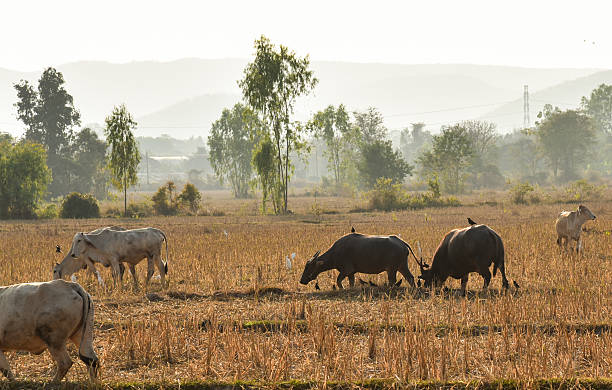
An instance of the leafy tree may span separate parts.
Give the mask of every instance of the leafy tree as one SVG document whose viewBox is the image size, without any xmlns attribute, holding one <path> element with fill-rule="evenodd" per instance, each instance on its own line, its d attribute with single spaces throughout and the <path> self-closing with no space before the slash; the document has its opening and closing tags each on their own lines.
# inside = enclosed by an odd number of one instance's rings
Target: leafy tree
<svg viewBox="0 0 612 390">
<path fill-rule="evenodd" d="M 543 152 L 553 171 L 555 178 L 559 178 L 558 174 L 559 170 L 563 171 L 563 180 L 569 180 L 576 177 L 576 170 L 583 162 L 594 141 L 595 135 L 595 125 L 591 118 L 577 110 L 570 110 L 562 111 L 547 104 L 542 112 L 537 115 L 542 120 L 537 122 L 536 133 Z"/>
<path fill-rule="evenodd" d="M 608 85 L 604 83 L 592 91 L 590 97 L 582 97 L 581 102 L 581 107 L 585 113 L 589 115 L 594 120 L 598 130 L 605 134 L 612 136 L 612 85 Z"/>
<path fill-rule="evenodd" d="M 52 195 L 64 194 L 70 185 L 71 173 L 74 165 L 69 157 L 70 144 L 73 136 L 72 127 L 80 124 L 80 114 L 74 106 L 72 97 L 63 86 L 65 82 L 62 73 L 51 67 L 45 70 L 38 82 L 38 89 L 36 90 L 26 81 L 22 80 L 14 86 L 17 91 L 18 101 L 15 105 L 18 112 L 18 118 L 27 126 L 25 140 L 43 144 L 47 151 L 47 163 L 52 172 L 53 180 L 49 188 Z"/>
<path fill-rule="evenodd" d="M 97 134 L 89 128 L 85 128 L 76 134 L 72 147 L 75 164 L 75 172 L 76 176 L 72 181 L 72 188 L 76 191 L 82 193 L 89 193 L 93 192 L 98 196 L 104 196 L 106 192 L 107 174 L 105 170 L 106 156 L 107 145 L 105 141 L 99 139 Z"/>
<path fill-rule="evenodd" d="M 364 186 L 371 189 L 376 183 L 379 178 L 387 178 L 391 180 L 395 183 L 400 183 L 404 180 L 405 176 L 411 174 L 413 167 L 406 162 L 399 151 L 394 151 L 390 140 L 378 140 L 371 143 L 365 144 L 361 148 L 361 157 L 357 166 Z"/>
<path fill-rule="evenodd" d="M 336 187 L 345 179 L 347 150 L 351 145 L 353 138 L 353 129 L 350 122 L 349 116 L 343 104 L 340 104 L 337 109 L 330 105 L 325 110 L 317 112 L 308 124 L 308 128 L 312 130 L 317 138 L 324 140 L 326 147 L 324 154 L 328 160 L 328 166 L 331 170 L 334 176 Z"/>
<path fill-rule="evenodd" d="M 108 164 L 110 170 L 112 183 L 116 188 L 124 193 L 124 215 L 127 216 L 127 188 L 137 183 L 137 168 L 140 161 L 140 155 L 137 144 L 132 131 L 137 125 L 132 116 L 127 110 L 124 104 L 114 108 L 112 114 L 105 119 L 106 125 L 105 133 L 107 141 L 111 148 Z"/>
<path fill-rule="evenodd" d="M 592 91 L 590 97 L 583 97 L 581 103 L 582 110 L 594 120 L 597 129 L 596 142 L 593 159 L 591 159 L 591 164 L 597 167 L 608 175 L 612 173 L 612 85 L 602 84 Z"/>
<path fill-rule="evenodd" d="M 244 99 L 252 109 L 260 115 L 263 122 L 262 132 L 266 133 L 274 149 L 276 171 L 272 189 L 275 193 L 273 197 L 274 208 L 276 213 L 287 213 L 288 184 L 293 168 L 290 158 L 292 152 L 299 152 L 307 148 L 302 136 L 306 130 L 290 120 L 297 97 L 308 94 L 316 85 L 318 81 L 313 75 L 308 56 L 300 58 L 286 47 L 282 45 L 277 49 L 266 37 L 263 36 L 255 42 L 256 53 L 254 61 L 248 64 L 244 71 L 244 78 L 239 83 Z"/>
<path fill-rule="evenodd" d="M 9 140 L 5 140 L 0 143 L 0 218 L 34 218 L 37 205 L 42 200 L 51 179 L 51 174 L 46 164 L 46 153 L 42 145 L 28 142 L 13 144 Z"/>
<path fill-rule="evenodd" d="M 210 162 L 217 177 L 222 183 L 225 178 L 230 182 L 234 196 L 238 198 L 245 198 L 248 194 L 249 184 L 252 174 L 251 160 L 255 142 L 253 136 L 257 131 L 259 124 L 258 118 L 252 110 L 239 103 L 234 106 L 232 110 L 224 109 L 220 119 L 213 123 L 211 132 L 208 138 L 208 145 L 210 149 Z"/>
<path fill-rule="evenodd" d="M 382 115 L 375 107 L 370 107 L 366 112 L 354 112 L 354 123 L 357 130 L 359 142 L 363 144 L 371 144 L 379 140 L 387 138 L 387 130 L 384 124 L 384 120 Z"/>
<path fill-rule="evenodd" d="M 470 165 L 473 154 L 473 149 L 472 144 L 466 129 L 458 124 L 452 126 L 443 128 L 441 134 L 433 137 L 433 144 L 432 149 L 426 151 L 417 159 L 424 175 L 428 176 L 436 173 L 441 180 L 446 191 L 450 193 L 457 193 L 461 191 L 465 171 Z"/>
<path fill-rule="evenodd" d="M 403 128 L 400 134 L 400 149 L 406 161 L 413 162 L 421 152 L 426 143 L 430 141 L 432 137 L 431 133 L 425 129 L 425 123 L 420 122 L 411 124 L 411 128 Z"/>
<path fill-rule="evenodd" d="M 276 173 L 276 162 L 274 146 L 269 138 L 265 137 L 257 146 L 253 155 L 253 164 L 256 170 L 258 178 L 257 183 L 262 191 L 262 211 L 265 215 L 267 202 L 270 196 L 278 196 L 278 198 L 272 200 L 275 205 L 279 203 L 281 194 L 277 191 L 274 191 L 275 185 L 275 181 L 279 179 Z"/>
</svg>

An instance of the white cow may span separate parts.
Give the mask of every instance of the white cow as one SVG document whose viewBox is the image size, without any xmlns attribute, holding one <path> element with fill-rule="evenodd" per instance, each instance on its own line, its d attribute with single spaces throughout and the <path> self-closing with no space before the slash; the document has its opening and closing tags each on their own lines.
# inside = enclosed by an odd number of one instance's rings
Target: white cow
<svg viewBox="0 0 612 390">
<path fill-rule="evenodd" d="M 89 367 L 89 375 L 92 380 L 96 378 L 99 361 L 93 347 L 93 321 L 94 311 L 91 297 L 79 284 L 60 280 L 47 282 L 26 283 L 0 287 L 0 371 L 10 380 L 15 379 L 3 352 L 8 351 L 27 351 L 38 355 L 48 349 L 58 368 L 53 381 L 61 381 L 73 363 L 66 349 L 66 343 L 69 338 L 77 347 L 80 359 Z"/>
<path fill-rule="evenodd" d="M 558 235 L 557 244 L 561 246 L 564 238 L 565 240 L 564 246 L 567 248 L 569 239 L 577 241 L 576 252 L 580 251 L 582 247 L 582 242 L 580 237 L 582 226 L 586 221 L 596 219 L 596 217 L 585 205 L 580 205 L 576 211 L 562 211 L 559 215 L 556 221 L 556 230 Z"/>
<path fill-rule="evenodd" d="M 82 268 L 87 269 L 97 280 L 101 286 L 105 287 L 105 284 L 99 272 L 96 268 L 94 262 L 100 262 L 104 267 L 109 267 L 111 263 L 106 263 L 103 261 L 96 261 L 90 258 L 83 260 Z M 71 277 L 73 282 L 77 280 L 72 275 L 80 269 L 75 269 L 68 273 L 61 273 L 59 269 L 59 264 L 56 263 L 53 270 L 54 275 L 54 279 L 61 279 L 65 277 Z M 108 227 L 99 228 L 88 233 L 91 234 L 98 234 L 106 229 L 117 231 L 125 231 L 125 228 L 118 226 L 106 226 Z M 124 272 L 125 268 L 121 262 L 120 264 L 120 278 L 123 279 Z M 135 277 L 135 265 L 129 264 L 130 271 L 133 277 Z M 66 256 L 63 261 L 72 253 L 72 247 Z M 57 251 L 61 253 L 60 249 Z"/>
<path fill-rule="evenodd" d="M 54 267 L 54 278 L 58 279 L 66 275 L 70 275 L 85 265 L 93 268 L 93 261 L 112 267 L 115 284 L 120 273 L 120 262 L 128 263 L 133 274 L 134 286 L 138 288 L 134 265 L 138 264 L 145 256 L 148 260 L 147 285 L 154 271 L 156 265 L 160 273 L 162 286 L 165 286 L 165 276 L 168 270 L 167 263 L 168 246 L 165 234 L 159 229 L 149 227 L 147 228 L 119 231 L 108 229 L 103 229 L 98 233 L 78 233 L 74 236 L 71 249 L 62 262 Z M 166 263 L 161 258 L 162 243 L 166 241 Z"/>
</svg>

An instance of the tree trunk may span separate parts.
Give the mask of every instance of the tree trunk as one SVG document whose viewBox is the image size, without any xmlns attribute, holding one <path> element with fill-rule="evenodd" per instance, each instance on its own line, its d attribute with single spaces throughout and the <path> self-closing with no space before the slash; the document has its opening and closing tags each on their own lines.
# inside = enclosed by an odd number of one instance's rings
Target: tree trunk
<svg viewBox="0 0 612 390">
<path fill-rule="evenodd" d="M 123 186 L 124 188 L 124 217 L 127 217 L 127 183 L 125 179 L 124 180 Z"/>
</svg>

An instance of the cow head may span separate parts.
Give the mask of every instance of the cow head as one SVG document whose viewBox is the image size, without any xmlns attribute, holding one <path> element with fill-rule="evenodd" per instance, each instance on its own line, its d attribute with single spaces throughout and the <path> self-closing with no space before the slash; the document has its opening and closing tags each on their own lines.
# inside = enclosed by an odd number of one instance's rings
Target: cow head
<svg viewBox="0 0 612 390">
<path fill-rule="evenodd" d="M 72 247 L 69 255 L 73 258 L 80 258 L 84 256 L 90 247 L 95 247 L 93 243 L 89 239 L 85 233 L 81 232 L 75 235 L 73 239 Z"/>
<path fill-rule="evenodd" d="M 585 220 L 592 220 L 596 219 L 596 217 L 587 207 L 583 205 L 579 205 L 577 212 L 578 216 L 582 219 Z"/>
<path fill-rule="evenodd" d="M 307 285 L 311 281 L 315 279 L 321 271 L 320 270 L 323 264 L 323 260 L 319 259 L 319 255 L 320 251 L 317 251 L 311 259 L 307 261 L 302 275 L 300 281 L 301 284 Z"/>
<path fill-rule="evenodd" d="M 429 289 L 432 285 L 437 288 L 441 286 L 444 283 L 432 269 L 426 269 L 422 267 L 421 268 L 421 275 L 417 278 L 424 281 L 424 287 Z"/>
</svg>

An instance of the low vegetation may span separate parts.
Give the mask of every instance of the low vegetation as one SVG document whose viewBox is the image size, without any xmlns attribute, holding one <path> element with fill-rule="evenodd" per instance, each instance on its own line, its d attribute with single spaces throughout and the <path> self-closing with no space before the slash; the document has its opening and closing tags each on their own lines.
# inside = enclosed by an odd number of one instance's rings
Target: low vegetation
<svg viewBox="0 0 612 390">
<path fill-rule="evenodd" d="M 65 197 L 62 203 L 60 214 L 61 218 L 100 218 L 100 211 L 98 203 L 94 196 L 90 194 L 84 194 L 73 192 Z"/>
</svg>

